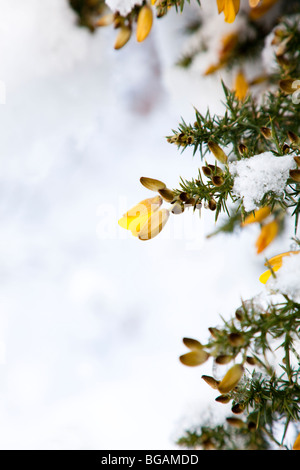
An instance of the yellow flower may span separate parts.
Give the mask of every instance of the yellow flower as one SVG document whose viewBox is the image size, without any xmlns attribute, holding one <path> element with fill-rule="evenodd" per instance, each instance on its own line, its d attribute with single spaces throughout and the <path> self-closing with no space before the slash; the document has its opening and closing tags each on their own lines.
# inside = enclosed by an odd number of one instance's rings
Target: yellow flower
<svg viewBox="0 0 300 470">
<path fill-rule="evenodd" d="M 221 381 L 218 385 L 218 389 L 220 393 L 225 394 L 232 390 L 239 382 L 243 374 L 244 370 L 242 365 L 240 364 L 235 364 L 234 366 L 230 368 Z"/>
<path fill-rule="evenodd" d="M 191 351 L 179 357 L 180 360 L 184 365 L 192 367 L 197 366 L 204 363 L 209 357 L 209 353 L 206 352 L 203 348 L 203 347 L 199 341 L 189 338 L 183 338 L 183 342 Z"/>
<path fill-rule="evenodd" d="M 233 51 L 238 41 L 238 35 L 236 32 L 232 32 L 224 35 L 221 40 L 221 48 L 219 52 L 219 61 L 215 64 L 210 65 L 206 70 L 203 75 L 208 75 L 214 73 L 225 65 Z"/>
<path fill-rule="evenodd" d="M 266 217 L 270 215 L 271 211 L 271 208 L 268 206 L 264 206 L 255 211 L 250 214 L 245 218 L 244 222 L 242 222 L 241 226 L 245 226 L 250 224 L 263 221 Z"/>
<path fill-rule="evenodd" d="M 240 6 L 240 0 L 217 0 L 218 11 L 219 13 L 224 12 L 224 16 L 225 22 L 231 23 L 234 22 L 236 16 L 239 10 Z"/>
<path fill-rule="evenodd" d="M 142 201 L 138 204 L 125 213 L 121 219 L 119 219 L 118 223 L 121 227 L 131 231 L 134 236 L 138 236 L 142 228 L 148 221 L 151 216 L 158 210 L 162 203 L 162 198 L 159 196 L 154 196 L 156 197 L 146 199 Z"/>
<path fill-rule="evenodd" d="M 153 15 L 152 10 L 150 6 L 146 4 L 140 10 L 138 15 L 137 24 L 136 37 L 138 42 L 140 42 L 144 41 L 150 32 L 150 31 L 152 27 L 153 19 Z"/>
<path fill-rule="evenodd" d="M 269 259 L 265 264 L 265 266 L 266 266 L 270 265 L 272 269 L 273 270 L 269 269 L 262 274 L 259 279 L 261 283 L 266 284 L 266 283 L 272 274 L 272 270 L 273 271 L 275 272 L 279 270 L 282 266 L 283 260 L 285 257 L 300 253 L 300 251 L 288 251 L 275 256 Z"/>
<path fill-rule="evenodd" d="M 256 241 L 257 254 L 261 253 L 275 238 L 277 236 L 279 229 L 279 225 L 276 219 L 262 226 L 260 234 L 257 240 Z"/>
<path fill-rule="evenodd" d="M 254 8 L 252 8 L 249 14 L 250 19 L 255 20 L 259 19 L 260 18 L 272 8 L 278 0 L 261 0 L 261 2 L 256 2 L 254 1 L 256 0 L 249 0 L 250 6 L 252 6 L 251 3 L 252 3 Z M 256 3 L 256 7 L 255 4 L 255 3 Z"/>
<path fill-rule="evenodd" d="M 248 83 L 244 74 L 242 71 L 239 71 L 235 79 L 234 90 L 236 97 L 241 101 L 245 99 L 247 95 L 248 91 L 249 88 Z"/>
<path fill-rule="evenodd" d="M 292 451 L 293 450 L 300 450 L 300 433 L 299 433 L 293 445 Z"/>
</svg>

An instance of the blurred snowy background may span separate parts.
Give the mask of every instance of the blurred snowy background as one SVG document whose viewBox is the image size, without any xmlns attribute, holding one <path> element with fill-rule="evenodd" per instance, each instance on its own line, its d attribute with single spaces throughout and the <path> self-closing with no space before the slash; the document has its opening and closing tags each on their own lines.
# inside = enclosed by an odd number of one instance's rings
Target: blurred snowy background
<svg viewBox="0 0 300 470">
<path fill-rule="evenodd" d="M 173 449 L 177 438 L 184 429 L 215 410 L 218 414 L 228 412 L 226 405 L 214 404 L 215 393 L 200 379 L 202 374 L 211 375 L 211 361 L 195 369 L 182 366 L 177 357 L 187 351 L 181 342 L 184 335 L 206 342 L 209 334 L 207 328 L 220 324 L 220 313 L 226 318 L 246 299 L 263 290 L 257 278 L 262 271 L 264 256 L 278 252 L 280 238 L 262 256 L 256 256 L 254 242 L 259 229 L 253 226 L 239 234 L 204 239 L 214 228 L 214 215 L 203 209 L 201 219 L 191 213 L 171 217 L 163 232 L 151 242 L 141 242 L 119 227 L 116 220 L 128 209 L 144 198 L 152 196 L 139 182 L 140 175 L 162 179 L 170 188 L 178 186 L 179 177 L 195 177 L 201 160 L 186 150 L 183 155 L 164 139 L 182 118 L 194 122 L 194 105 L 201 111 L 221 111 L 222 94 L 218 77 L 204 78 L 199 73 L 174 67 L 184 41 L 182 16 L 171 13 L 155 23 L 150 37 L 140 45 L 133 39 L 120 51 L 113 50 L 115 31 L 110 27 L 93 34 L 76 26 L 76 16 L 65 0 L 0 0 L 0 79 L 5 86 L 6 101 L 0 105 L 0 353 L 0 447 L 7 449 Z"/>
</svg>

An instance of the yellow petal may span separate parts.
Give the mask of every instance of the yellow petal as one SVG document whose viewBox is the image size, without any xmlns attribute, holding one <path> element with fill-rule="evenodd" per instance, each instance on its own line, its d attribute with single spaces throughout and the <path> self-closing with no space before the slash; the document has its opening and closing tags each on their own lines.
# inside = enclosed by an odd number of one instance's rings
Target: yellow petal
<svg viewBox="0 0 300 470">
<path fill-rule="evenodd" d="M 254 20 L 258 19 L 268 12 L 268 10 L 272 8 L 278 0 L 262 0 L 261 3 L 254 8 L 252 8 L 249 14 L 250 19 Z"/>
<path fill-rule="evenodd" d="M 293 445 L 292 451 L 293 450 L 300 450 L 300 433 L 299 433 Z"/>
<path fill-rule="evenodd" d="M 257 254 L 261 253 L 274 239 L 277 235 L 279 230 L 279 226 L 278 221 L 274 220 L 269 223 L 265 225 L 262 226 L 260 234 L 256 241 Z"/>
<path fill-rule="evenodd" d="M 236 14 L 239 12 L 240 4 L 240 0 L 233 0 L 234 9 Z"/>
<path fill-rule="evenodd" d="M 222 44 L 222 47 L 219 54 L 220 60 L 223 61 L 231 54 L 237 44 L 239 37 L 237 33 L 238 32 L 231 32 L 224 35 L 221 40 Z"/>
<path fill-rule="evenodd" d="M 165 225 L 169 217 L 169 212 L 167 209 L 163 209 L 153 213 L 148 219 L 146 223 L 142 226 L 139 234 L 138 237 L 141 240 L 147 240 L 152 239 L 159 234 Z"/>
<path fill-rule="evenodd" d="M 150 31 L 152 27 L 153 19 L 153 15 L 151 7 L 148 5 L 144 5 L 141 9 L 138 15 L 137 24 L 136 37 L 138 42 L 140 42 L 144 41 L 150 32 Z"/>
<path fill-rule="evenodd" d="M 249 88 L 248 83 L 242 71 L 239 71 L 237 75 L 235 80 L 234 89 L 236 96 L 239 100 L 243 100 L 246 98 L 248 91 Z"/>
<path fill-rule="evenodd" d="M 206 351 L 198 349 L 199 350 L 192 351 L 183 355 L 179 357 L 180 360 L 184 365 L 192 367 L 200 365 L 204 363 L 209 358 L 209 354 Z"/>
<path fill-rule="evenodd" d="M 262 207 L 248 215 L 242 223 L 241 226 L 245 226 L 256 222 L 260 222 L 266 218 L 271 212 L 271 208 L 268 206 L 264 206 L 266 207 Z"/>
<path fill-rule="evenodd" d="M 138 224 L 142 222 L 144 223 L 150 216 L 154 212 L 158 210 L 162 203 L 162 199 L 159 195 L 154 197 L 145 199 L 131 209 L 119 219 L 118 224 L 123 228 L 130 230 L 137 230 L 134 228 L 134 224 Z"/>
<path fill-rule="evenodd" d="M 230 391 L 237 385 L 241 378 L 243 374 L 244 370 L 242 365 L 241 364 L 237 364 L 230 368 L 221 381 L 218 386 L 218 389 L 220 393 L 225 394 L 223 393 L 228 393 Z"/>
<path fill-rule="evenodd" d="M 224 12 L 224 16 L 225 22 L 230 23 L 234 22 L 237 12 L 238 14 L 239 8 L 240 0 L 225 0 Z"/>
<path fill-rule="evenodd" d="M 126 26 L 122 26 L 119 31 L 115 42 L 114 49 L 116 49 L 117 50 L 122 48 L 129 40 L 131 36 L 131 28 L 130 28 Z"/>
<path fill-rule="evenodd" d="M 272 274 L 271 270 L 267 270 L 259 277 L 259 281 L 264 284 L 268 281 Z M 272 270 L 275 272 L 279 270 L 281 266 L 281 265 L 279 266 L 272 266 Z"/>
<path fill-rule="evenodd" d="M 217 0 L 218 13 L 220 14 L 224 9 L 225 5 L 225 0 Z"/>
<path fill-rule="evenodd" d="M 276 265 L 282 265 L 283 257 L 290 256 L 294 254 L 299 254 L 300 252 L 300 251 L 296 250 L 298 251 L 290 251 L 282 253 L 273 257 L 269 259 L 267 264 L 266 262 L 265 265 L 266 267 L 268 264 L 269 263 L 272 267 Z"/>
</svg>

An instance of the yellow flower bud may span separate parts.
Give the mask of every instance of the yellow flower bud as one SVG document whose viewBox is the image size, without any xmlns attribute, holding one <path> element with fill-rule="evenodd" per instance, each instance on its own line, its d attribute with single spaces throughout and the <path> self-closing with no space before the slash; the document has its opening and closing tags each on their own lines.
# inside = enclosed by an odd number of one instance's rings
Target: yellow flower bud
<svg viewBox="0 0 300 470">
<path fill-rule="evenodd" d="M 300 182 L 300 169 L 293 169 L 289 171 L 289 174 L 292 179 L 297 182 Z"/>
<path fill-rule="evenodd" d="M 233 360 L 232 356 L 228 355 L 219 355 L 218 357 L 217 355 L 215 362 L 220 365 L 224 365 L 227 364 Z"/>
<path fill-rule="evenodd" d="M 129 40 L 131 36 L 131 28 L 130 28 L 127 26 L 122 26 L 120 29 L 118 34 L 116 40 L 114 47 L 115 50 L 121 49 Z"/>
<path fill-rule="evenodd" d="M 214 155 L 217 160 L 223 164 L 226 164 L 227 162 L 227 156 L 223 150 L 221 149 L 219 145 L 212 141 L 208 141 L 208 145 L 209 149 Z"/>
<path fill-rule="evenodd" d="M 234 366 L 230 368 L 221 381 L 218 386 L 218 389 L 220 393 L 225 394 L 232 390 L 238 383 L 240 380 L 243 374 L 244 370 L 242 365 L 240 364 L 235 364 Z"/>
<path fill-rule="evenodd" d="M 173 191 L 167 188 L 163 189 L 158 190 L 159 193 L 164 200 L 168 202 L 172 202 L 174 200 L 175 194 Z"/>
<path fill-rule="evenodd" d="M 219 402 L 223 404 L 228 404 L 231 399 L 232 398 L 228 395 L 221 395 L 216 398 L 215 397 L 215 401 Z"/>
<path fill-rule="evenodd" d="M 201 378 L 208 384 L 208 385 L 214 389 L 218 389 L 219 381 L 210 376 L 204 375 L 203 374 Z"/>
<path fill-rule="evenodd" d="M 114 21 L 114 14 L 112 13 L 104 15 L 96 22 L 96 26 L 101 27 L 111 25 Z"/>
<path fill-rule="evenodd" d="M 179 357 L 181 363 L 185 365 L 190 367 L 194 367 L 202 364 L 207 361 L 209 357 L 209 353 L 208 353 L 202 349 L 196 349 Z"/>
<path fill-rule="evenodd" d="M 253 366 L 257 364 L 257 360 L 253 357 L 251 356 L 247 356 L 246 359 L 246 361 L 248 364 Z"/>
<path fill-rule="evenodd" d="M 300 137 L 296 135 L 296 134 L 291 131 L 289 131 L 288 134 L 289 139 L 291 143 L 297 145 L 295 146 L 299 146 L 300 144 Z"/>
<path fill-rule="evenodd" d="M 183 343 L 192 351 L 183 355 L 179 358 L 181 362 L 185 365 L 193 367 L 201 364 L 205 362 L 209 357 L 209 353 L 206 352 L 200 342 L 194 339 L 190 338 L 183 338 Z"/>
<path fill-rule="evenodd" d="M 220 330 L 216 329 L 218 328 L 213 327 L 209 327 L 208 329 L 209 331 L 213 337 L 213 338 L 217 339 L 220 334 L 221 334 Z"/>
<path fill-rule="evenodd" d="M 150 31 L 152 27 L 153 19 L 153 15 L 151 7 L 148 5 L 144 5 L 141 9 L 138 15 L 137 24 L 136 37 L 138 42 L 140 42 L 144 41 L 150 32 Z"/>
<path fill-rule="evenodd" d="M 244 404 L 238 403 L 233 406 L 232 405 L 231 411 L 235 414 L 239 414 L 243 412 L 245 408 Z"/>
<path fill-rule="evenodd" d="M 158 191 L 166 188 L 166 184 L 161 181 L 156 179 L 145 177 L 141 177 L 140 180 L 141 184 L 148 189 L 154 191 Z"/>
<path fill-rule="evenodd" d="M 196 350 L 203 349 L 203 347 L 199 341 L 191 338 L 183 338 L 183 340 L 182 340 L 185 346 L 192 350 Z"/>
<path fill-rule="evenodd" d="M 213 182 L 214 186 L 219 187 L 223 185 L 224 183 L 224 179 L 223 177 L 218 175 L 214 175 L 212 178 L 212 184 Z"/>
<path fill-rule="evenodd" d="M 216 202 L 213 198 L 209 200 L 208 205 L 208 206 L 211 211 L 215 211 L 217 207 L 217 203 Z"/>
<path fill-rule="evenodd" d="M 242 428 L 246 425 L 245 424 L 241 419 L 237 418 L 233 418 L 229 417 L 230 418 L 226 418 L 226 421 L 231 425 L 238 428 Z"/>
<path fill-rule="evenodd" d="M 288 94 L 292 94 L 296 91 L 298 87 L 296 86 L 295 85 L 296 80 L 294 79 L 283 79 L 285 80 L 280 80 L 279 85 L 280 89 L 285 93 Z"/>
<path fill-rule="evenodd" d="M 237 98 L 237 99 L 241 101 L 245 99 L 247 95 L 249 88 L 249 86 L 245 76 L 243 72 L 239 71 L 235 79 L 234 87 L 234 91 Z"/>
<path fill-rule="evenodd" d="M 244 345 L 245 341 L 243 335 L 239 333 L 231 333 L 228 335 L 228 339 L 231 345 L 236 347 Z"/>
<path fill-rule="evenodd" d="M 272 130 L 270 128 L 266 127 L 261 127 L 261 132 L 266 139 L 271 139 L 272 135 Z"/>
<path fill-rule="evenodd" d="M 294 159 L 299 169 L 300 165 L 300 157 L 296 156 L 295 158 L 294 156 Z"/>
</svg>

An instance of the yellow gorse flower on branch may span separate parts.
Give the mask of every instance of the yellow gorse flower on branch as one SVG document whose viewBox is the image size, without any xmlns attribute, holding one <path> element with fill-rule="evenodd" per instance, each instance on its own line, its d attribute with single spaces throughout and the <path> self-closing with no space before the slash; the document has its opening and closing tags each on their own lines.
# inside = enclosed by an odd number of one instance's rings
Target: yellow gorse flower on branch
<svg viewBox="0 0 300 470">
<path fill-rule="evenodd" d="M 261 253 L 276 237 L 279 231 L 279 224 L 277 220 L 276 219 L 262 226 L 260 234 L 256 241 L 256 244 L 257 254 Z"/>
<path fill-rule="evenodd" d="M 271 209 L 269 206 L 266 206 L 262 207 L 249 214 L 242 223 L 241 226 L 245 226 L 254 223 L 258 223 L 262 221 L 271 214 Z"/>
<path fill-rule="evenodd" d="M 166 209 L 159 210 L 162 203 L 162 199 L 159 195 L 154 197 L 146 199 L 142 201 L 125 213 L 122 218 L 119 219 L 118 223 L 121 227 L 131 231 L 133 236 L 137 237 L 142 240 L 145 240 L 153 238 L 161 231 L 168 219 L 169 213 Z"/>
<path fill-rule="evenodd" d="M 238 14 L 240 7 L 240 0 L 217 0 L 217 5 L 219 14 L 224 11 L 224 18 L 225 22 L 229 23 L 233 23 L 237 14 Z M 275 4 L 279 0 L 249 0 L 249 5 L 251 9 L 249 15 L 252 20 L 258 19 L 270 10 Z"/>
<path fill-rule="evenodd" d="M 217 0 L 217 5 L 219 14 L 224 11 L 224 16 L 225 22 L 231 23 L 234 22 L 236 16 L 239 10 L 240 6 L 240 0 Z"/>
<path fill-rule="evenodd" d="M 268 12 L 278 1 L 279 0 L 261 0 L 260 2 L 253 0 L 249 0 L 249 3 L 252 8 L 249 15 L 251 20 L 256 20 L 260 18 Z"/>
<path fill-rule="evenodd" d="M 137 21 L 137 25 L 136 36 L 138 42 L 140 42 L 144 41 L 150 32 L 152 27 L 153 19 L 153 14 L 152 9 L 149 5 L 145 4 L 141 9 L 138 15 Z"/>
<path fill-rule="evenodd" d="M 266 283 L 271 276 L 272 275 L 272 271 L 275 272 L 279 270 L 282 266 L 284 258 L 292 255 L 296 255 L 300 253 L 300 249 L 299 251 L 290 251 L 282 253 L 271 258 L 265 263 L 265 266 L 270 266 L 271 268 L 266 271 L 261 275 L 259 279 L 261 283 L 266 284 Z"/>
<path fill-rule="evenodd" d="M 249 85 L 243 72 L 243 71 L 240 70 L 237 74 L 235 80 L 234 87 L 234 91 L 237 98 L 241 101 L 245 99 L 249 90 Z"/>
</svg>

